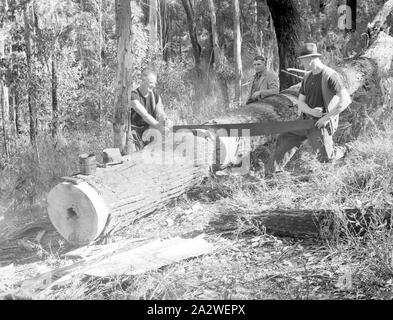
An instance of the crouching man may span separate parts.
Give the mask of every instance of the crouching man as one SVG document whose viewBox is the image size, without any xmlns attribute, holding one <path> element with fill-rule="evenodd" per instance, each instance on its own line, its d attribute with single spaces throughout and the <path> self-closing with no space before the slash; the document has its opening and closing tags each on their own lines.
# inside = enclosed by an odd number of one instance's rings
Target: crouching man
<svg viewBox="0 0 393 320">
<path fill-rule="evenodd" d="M 163 134 L 167 133 L 171 124 L 164 110 L 161 98 L 158 94 L 155 89 L 157 81 L 157 75 L 152 69 L 148 68 L 143 70 L 141 77 L 141 84 L 137 89 L 131 92 L 131 111 L 129 114 L 129 123 L 131 131 L 131 136 L 128 138 L 131 140 L 133 147 L 133 151 L 141 150 L 146 145 L 151 142 L 151 139 L 147 141 L 142 141 L 143 134 L 147 129 L 152 128 L 159 130 Z"/>
<path fill-rule="evenodd" d="M 302 130 L 290 132 L 279 135 L 274 152 L 267 167 L 267 174 L 280 172 L 305 140 L 309 141 L 313 150 L 317 153 L 318 160 L 321 162 L 326 162 L 343 157 L 346 150 L 342 147 L 334 146 L 333 139 L 333 135 L 338 126 L 339 114 L 347 108 L 352 101 L 347 91 L 339 74 L 334 70 L 323 64 L 320 59 L 321 54 L 317 52 L 317 46 L 313 43 L 307 43 L 301 48 L 299 58 L 302 65 L 307 72 L 302 81 L 298 99 L 298 112 L 303 119 L 312 119 L 316 121 L 314 128 L 307 130 Z"/>
</svg>

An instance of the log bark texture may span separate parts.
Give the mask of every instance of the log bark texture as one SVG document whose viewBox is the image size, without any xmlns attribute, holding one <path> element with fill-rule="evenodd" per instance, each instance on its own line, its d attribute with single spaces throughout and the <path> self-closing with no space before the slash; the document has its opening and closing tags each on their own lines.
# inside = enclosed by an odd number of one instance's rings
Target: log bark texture
<svg viewBox="0 0 393 320">
<path fill-rule="evenodd" d="M 212 220 L 209 224 L 215 231 L 223 232 L 242 231 L 244 232 L 265 229 L 269 233 L 280 236 L 301 237 L 319 237 L 330 236 L 333 234 L 339 234 L 347 231 L 361 236 L 367 229 L 375 227 L 378 228 L 383 224 L 388 228 L 392 228 L 392 209 L 376 209 L 371 207 L 364 209 L 345 209 L 340 218 L 334 211 L 326 210 L 270 210 L 257 213 L 247 214 L 239 214 L 226 212 Z"/>
<path fill-rule="evenodd" d="M 385 28 L 385 23 L 388 17 L 391 13 L 393 10 L 393 0 L 390 0 L 385 2 L 385 3 L 381 9 L 377 14 L 373 20 L 373 21 L 368 24 L 368 31 L 369 37 L 375 37 L 379 32 L 384 30 Z"/>
</svg>

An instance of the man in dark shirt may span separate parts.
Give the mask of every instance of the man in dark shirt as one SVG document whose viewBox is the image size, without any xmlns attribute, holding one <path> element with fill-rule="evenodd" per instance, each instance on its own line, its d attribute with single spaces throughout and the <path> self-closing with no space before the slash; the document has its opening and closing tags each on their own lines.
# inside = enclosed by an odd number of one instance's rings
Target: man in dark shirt
<svg viewBox="0 0 393 320">
<path fill-rule="evenodd" d="M 159 130 L 164 134 L 169 130 L 170 122 L 164 110 L 161 99 L 155 90 L 157 79 L 156 73 L 152 69 L 146 68 L 142 73 L 142 81 L 139 87 L 131 92 L 131 109 L 129 115 L 129 125 L 131 129 L 131 139 L 135 150 L 140 150 L 151 141 L 143 141 L 142 137 L 144 132 L 149 128 L 154 128 Z"/>
<path fill-rule="evenodd" d="M 307 139 L 310 143 L 312 148 L 317 154 L 319 161 L 323 162 L 327 162 L 333 159 L 340 159 L 344 154 L 344 148 L 335 146 L 333 142 L 333 135 L 338 125 L 338 115 L 351 104 L 351 99 L 338 73 L 322 63 L 316 45 L 312 43 L 307 43 L 302 47 L 299 59 L 301 63 L 307 72 L 305 75 L 300 88 L 298 100 L 298 113 L 304 119 L 311 119 L 316 120 L 315 128 L 307 130 L 302 130 L 281 134 L 277 140 L 276 148 L 269 162 L 267 169 L 267 173 L 273 173 L 282 171 L 285 166 L 303 142 Z"/>
</svg>

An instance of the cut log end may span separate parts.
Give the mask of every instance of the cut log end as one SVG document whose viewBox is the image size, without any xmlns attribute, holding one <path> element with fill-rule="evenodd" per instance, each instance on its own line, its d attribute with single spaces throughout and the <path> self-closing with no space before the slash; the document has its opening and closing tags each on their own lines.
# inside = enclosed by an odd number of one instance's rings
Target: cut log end
<svg viewBox="0 0 393 320">
<path fill-rule="evenodd" d="M 57 230 L 66 240 L 72 244 L 86 244 L 92 242 L 100 235 L 104 228 L 108 217 L 109 211 L 102 197 L 88 184 L 84 182 L 77 185 L 67 182 L 63 182 L 52 189 L 48 196 L 48 212 L 50 220 Z"/>
</svg>

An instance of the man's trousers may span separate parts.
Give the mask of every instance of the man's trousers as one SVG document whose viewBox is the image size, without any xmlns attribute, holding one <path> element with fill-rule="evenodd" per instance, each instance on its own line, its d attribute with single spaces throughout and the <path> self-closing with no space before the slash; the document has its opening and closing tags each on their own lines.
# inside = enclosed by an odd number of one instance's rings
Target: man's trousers
<svg viewBox="0 0 393 320">
<path fill-rule="evenodd" d="M 311 129 L 294 131 L 281 134 L 278 138 L 276 143 L 276 147 L 273 154 L 270 159 L 267 168 L 267 173 L 273 173 L 282 171 L 285 166 L 296 152 L 301 145 L 306 140 L 308 140 L 312 147 L 313 151 L 317 153 L 317 157 L 319 161 L 324 163 L 329 162 L 332 160 L 338 159 L 343 157 L 345 153 L 345 148 L 336 146 L 334 146 L 333 137 L 331 130 L 330 123 L 327 126 L 320 129 L 316 127 Z"/>
</svg>

